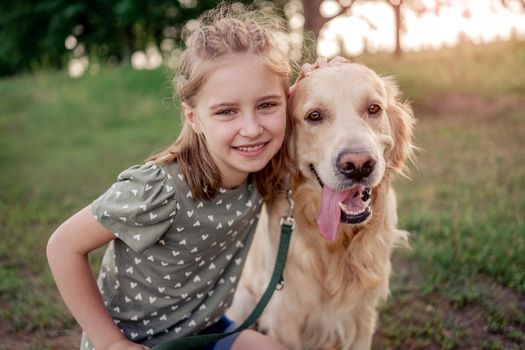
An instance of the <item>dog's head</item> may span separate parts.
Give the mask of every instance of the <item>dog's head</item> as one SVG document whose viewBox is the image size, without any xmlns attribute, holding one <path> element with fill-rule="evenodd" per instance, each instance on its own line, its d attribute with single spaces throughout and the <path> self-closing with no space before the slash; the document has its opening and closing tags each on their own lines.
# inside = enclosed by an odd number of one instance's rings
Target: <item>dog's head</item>
<svg viewBox="0 0 525 350">
<path fill-rule="evenodd" d="M 372 189 L 380 184 L 388 173 L 403 172 L 406 160 L 410 157 L 412 147 L 411 142 L 414 119 L 410 107 L 398 100 L 399 94 L 397 87 L 391 78 L 381 78 L 376 73 L 362 65 L 351 63 L 321 68 L 299 81 L 290 100 L 290 112 L 292 116 L 293 128 L 292 144 L 301 175 L 308 181 L 317 181 L 322 188 L 321 206 L 318 218 L 318 224 L 322 234 L 329 240 L 334 240 L 340 223 L 355 225 L 364 224 L 372 215 Z"/>
</svg>

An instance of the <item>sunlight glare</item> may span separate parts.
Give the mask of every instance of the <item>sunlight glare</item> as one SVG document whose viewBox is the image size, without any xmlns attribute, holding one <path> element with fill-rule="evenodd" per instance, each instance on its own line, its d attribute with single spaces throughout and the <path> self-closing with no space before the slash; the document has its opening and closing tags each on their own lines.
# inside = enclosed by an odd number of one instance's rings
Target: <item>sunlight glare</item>
<svg viewBox="0 0 525 350">
<path fill-rule="evenodd" d="M 65 45 L 66 49 L 71 50 L 75 48 L 77 44 L 77 40 L 75 36 L 71 35 L 70 35 L 66 37 L 65 41 Z"/>
<path fill-rule="evenodd" d="M 365 49 L 371 52 L 382 51 L 393 51 L 395 39 L 392 29 L 394 25 L 394 19 L 391 7 L 382 2 L 367 2 L 362 4 L 356 4 L 352 9 L 353 16 L 339 16 L 328 22 L 320 33 L 320 38 L 318 48 L 318 54 L 329 57 L 342 53 L 354 56 L 361 54 Z M 374 24 L 375 29 L 370 27 L 369 22 Z M 339 52 L 342 43 L 344 52 Z"/>
<path fill-rule="evenodd" d="M 71 59 L 68 64 L 68 68 L 69 76 L 73 78 L 79 78 L 84 75 L 89 66 L 89 61 L 88 59 L 85 55 L 84 57 Z"/>
<path fill-rule="evenodd" d="M 326 0 L 321 4 L 319 10 L 322 17 L 329 18 L 335 16 L 341 11 L 341 7 L 338 1 L 334 0 Z"/>
<path fill-rule="evenodd" d="M 497 40 L 508 40 L 514 36 L 518 38 L 525 38 L 525 11 L 504 7 L 499 1 L 483 0 L 465 0 L 460 2 L 453 2 L 449 5 L 440 7 L 439 15 L 432 11 L 419 14 L 408 7 L 404 9 L 403 17 L 404 21 L 401 42 L 402 49 L 408 51 L 412 50 L 437 49 L 453 46 L 464 40 L 477 44 L 491 42 Z M 365 51 L 370 52 L 385 51 L 390 52 L 395 49 L 395 21 L 393 9 L 383 1 L 357 2 L 352 8 L 352 16 L 338 16 L 327 23 L 321 31 L 319 39 L 318 54 L 330 57 L 340 54 L 356 56 Z M 426 6 L 431 8 L 435 2 L 430 0 L 423 0 Z"/>
<path fill-rule="evenodd" d="M 137 51 L 132 54 L 131 59 L 131 63 L 133 68 L 136 69 L 141 70 L 146 68 L 147 62 L 147 58 L 146 54 L 142 51 Z"/>
<path fill-rule="evenodd" d="M 144 51 L 138 51 L 134 52 L 131 58 L 131 63 L 133 68 L 138 70 L 147 69 L 155 69 L 159 67 L 162 63 L 163 59 L 161 54 L 156 46 L 150 46 Z"/>
</svg>

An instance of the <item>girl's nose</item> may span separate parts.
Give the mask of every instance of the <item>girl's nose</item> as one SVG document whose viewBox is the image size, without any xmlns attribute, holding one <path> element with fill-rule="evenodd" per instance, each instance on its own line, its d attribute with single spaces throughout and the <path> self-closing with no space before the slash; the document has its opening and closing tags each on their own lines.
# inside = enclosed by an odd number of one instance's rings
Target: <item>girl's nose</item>
<svg viewBox="0 0 525 350">
<path fill-rule="evenodd" d="M 255 116 L 246 116 L 243 121 L 243 123 L 242 127 L 240 131 L 240 135 L 244 137 L 254 138 L 257 137 L 263 133 L 263 128 L 260 124 L 257 117 Z"/>
</svg>

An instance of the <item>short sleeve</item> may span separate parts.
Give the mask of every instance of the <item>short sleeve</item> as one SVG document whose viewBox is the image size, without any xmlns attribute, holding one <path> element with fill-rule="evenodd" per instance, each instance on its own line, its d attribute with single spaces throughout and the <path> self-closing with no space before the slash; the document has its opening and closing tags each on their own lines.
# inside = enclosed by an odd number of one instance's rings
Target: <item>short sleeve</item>
<svg viewBox="0 0 525 350">
<path fill-rule="evenodd" d="M 125 242 L 129 247 L 138 252 L 143 251 L 157 242 L 169 230 L 176 212 L 176 194 L 171 177 L 158 166 L 151 163 L 134 166 L 119 174 L 117 181 L 102 195 L 92 203 L 92 213 L 99 222 L 113 232 L 115 236 Z"/>
</svg>

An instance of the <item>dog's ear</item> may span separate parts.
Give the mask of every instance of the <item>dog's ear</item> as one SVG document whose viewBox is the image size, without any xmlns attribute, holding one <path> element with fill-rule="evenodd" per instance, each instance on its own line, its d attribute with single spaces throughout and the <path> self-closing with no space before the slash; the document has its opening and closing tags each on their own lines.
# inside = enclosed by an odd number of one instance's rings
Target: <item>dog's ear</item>
<svg viewBox="0 0 525 350">
<path fill-rule="evenodd" d="M 412 142 L 413 136 L 413 127 L 415 123 L 415 118 L 412 110 L 409 104 L 400 100 L 400 93 L 397 85 L 395 81 L 392 77 L 383 77 L 388 96 L 388 101 L 387 112 L 391 128 L 394 141 L 394 145 L 389 153 L 388 160 L 388 167 L 397 172 L 404 174 L 407 161 L 412 158 L 414 147 Z"/>
</svg>

